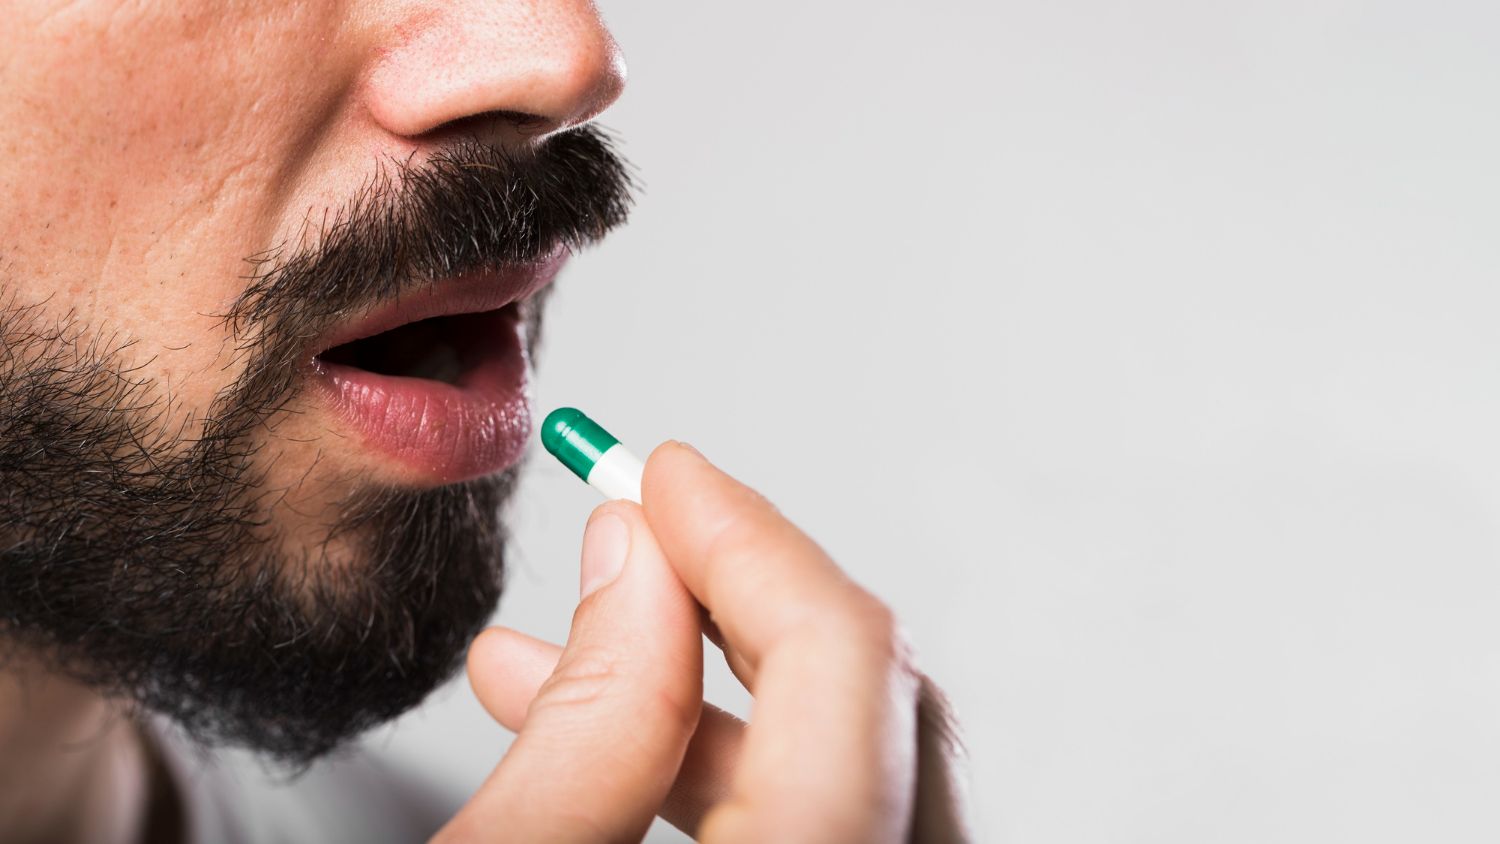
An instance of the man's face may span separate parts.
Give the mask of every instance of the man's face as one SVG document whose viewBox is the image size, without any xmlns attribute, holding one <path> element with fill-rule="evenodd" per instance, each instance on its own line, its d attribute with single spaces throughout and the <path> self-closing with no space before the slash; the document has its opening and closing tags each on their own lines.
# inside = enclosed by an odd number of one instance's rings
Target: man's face
<svg viewBox="0 0 1500 844">
<path fill-rule="evenodd" d="M 624 168 L 598 133 L 577 128 L 616 98 L 624 79 L 618 53 L 587 0 L 296 2 L 205 0 L 143 4 L 26 0 L 6 4 L 0 35 L 0 555 L 0 640 L 51 658 L 56 668 L 175 716 L 202 738 L 245 743 L 291 759 L 307 758 L 412 705 L 446 676 L 498 597 L 501 531 L 496 518 L 531 426 L 527 378 L 542 292 L 568 254 L 623 221 L 629 199 Z"/>
</svg>

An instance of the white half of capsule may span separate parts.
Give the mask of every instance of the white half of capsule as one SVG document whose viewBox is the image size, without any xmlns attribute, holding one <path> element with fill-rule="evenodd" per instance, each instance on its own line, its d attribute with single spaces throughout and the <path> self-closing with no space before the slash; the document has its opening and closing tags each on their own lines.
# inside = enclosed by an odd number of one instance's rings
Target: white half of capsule
<svg viewBox="0 0 1500 844">
<path fill-rule="evenodd" d="M 623 444 L 617 443 L 612 446 L 595 462 L 588 475 L 587 483 L 610 499 L 624 499 L 641 504 L 641 488 L 644 466 L 641 460 L 627 450 Z"/>
</svg>

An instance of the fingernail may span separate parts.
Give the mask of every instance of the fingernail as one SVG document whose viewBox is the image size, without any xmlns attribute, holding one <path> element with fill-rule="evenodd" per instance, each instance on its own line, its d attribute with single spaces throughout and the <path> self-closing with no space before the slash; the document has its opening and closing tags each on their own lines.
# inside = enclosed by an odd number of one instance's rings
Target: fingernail
<svg viewBox="0 0 1500 844">
<path fill-rule="evenodd" d="M 681 447 L 687 450 L 701 459 L 706 459 L 701 452 L 689 443 L 680 440 L 676 443 Z"/>
<path fill-rule="evenodd" d="M 586 528 L 581 558 L 581 598 L 585 598 L 614 580 L 622 570 L 630 545 L 630 531 L 625 522 L 617 515 L 606 513 L 591 520 Z"/>
</svg>

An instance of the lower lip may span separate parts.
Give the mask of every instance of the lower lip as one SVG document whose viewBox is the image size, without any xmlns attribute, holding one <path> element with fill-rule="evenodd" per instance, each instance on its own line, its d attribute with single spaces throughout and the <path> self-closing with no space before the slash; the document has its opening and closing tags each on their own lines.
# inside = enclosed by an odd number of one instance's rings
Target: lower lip
<svg viewBox="0 0 1500 844">
<path fill-rule="evenodd" d="M 493 346 L 454 384 L 426 379 L 379 374 L 354 367 L 318 361 L 314 380 L 328 395 L 335 410 L 370 447 L 388 455 L 432 482 L 452 483 L 496 472 L 515 464 L 521 458 L 533 426 L 529 385 L 529 366 L 523 326 L 512 312 L 495 312 Z"/>
</svg>

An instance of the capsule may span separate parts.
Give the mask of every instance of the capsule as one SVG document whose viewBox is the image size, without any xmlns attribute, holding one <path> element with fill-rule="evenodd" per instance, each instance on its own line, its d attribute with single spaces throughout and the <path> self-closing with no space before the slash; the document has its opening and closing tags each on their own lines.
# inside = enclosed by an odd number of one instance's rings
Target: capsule
<svg viewBox="0 0 1500 844">
<path fill-rule="evenodd" d="M 644 464 L 612 435 L 582 412 L 574 408 L 564 407 L 552 411 L 544 420 L 540 435 L 543 446 L 578 477 L 610 499 L 623 499 L 640 503 Z"/>
</svg>

